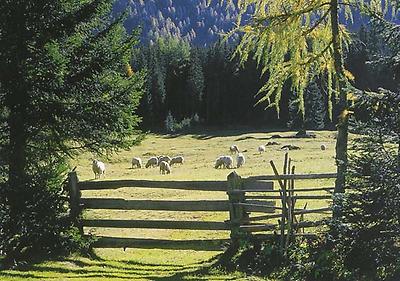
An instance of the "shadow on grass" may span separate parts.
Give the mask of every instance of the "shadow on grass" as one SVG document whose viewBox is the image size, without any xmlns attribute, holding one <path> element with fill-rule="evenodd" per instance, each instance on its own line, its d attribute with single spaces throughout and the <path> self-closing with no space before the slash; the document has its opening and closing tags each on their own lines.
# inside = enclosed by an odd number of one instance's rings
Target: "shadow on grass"
<svg viewBox="0 0 400 281">
<path fill-rule="evenodd" d="M 227 130 L 217 130 L 205 131 L 194 134 L 193 138 L 200 140 L 208 140 L 219 137 L 235 137 L 240 136 L 244 134 L 249 134 L 262 133 L 267 134 L 272 132 L 285 131 L 282 129 L 261 129 L 245 128 L 241 128 L 243 129 Z M 271 138 L 267 136 L 265 137 L 260 137 L 258 138 L 249 136 L 247 137 L 242 137 L 235 140 L 236 141 L 238 141 L 252 138 L 261 140 L 266 139 L 264 140 Z"/>
<path fill-rule="evenodd" d="M 164 264 L 144 263 L 131 260 L 127 261 L 115 260 L 106 260 L 100 257 L 94 255 L 93 258 L 86 261 L 71 258 L 55 260 L 61 264 L 41 264 L 25 266 L 14 270 L 0 271 L 0 279 L 3 280 L 2 277 L 16 279 L 16 278 L 36 280 L 75 278 L 82 280 L 92 280 L 112 278 L 135 280 L 141 279 L 166 281 L 171 280 L 211 280 L 234 280 L 234 277 L 226 277 L 223 273 L 216 275 L 212 271 L 214 263 L 218 257 L 214 257 L 205 261 L 184 265 Z"/>
<path fill-rule="evenodd" d="M 171 139 L 186 135 L 192 135 L 192 138 L 199 140 L 208 140 L 219 137 L 239 137 L 233 141 L 241 141 L 249 139 L 263 140 L 268 140 L 276 138 L 288 139 L 297 138 L 308 138 L 311 136 L 307 136 L 307 132 L 314 132 L 323 131 L 316 129 L 304 131 L 306 135 L 298 135 L 301 131 L 296 134 L 295 130 L 293 131 L 293 135 L 283 136 L 278 133 L 287 132 L 291 130 L 284 128 L 262 128 L 240 127 L 235 127 L 232 129 L 207 128 L 192 130 L 180 133 L 170 134 L 161 134 L 161 137 L 167 139 Z M 255 134 L 259 133 L 267 135 L 264 137 L 260 137 L 248 136 L 242 137 L 243 134 Z M 335 131 L 332 127 L 330 130 Z"/>
<path fill-rule="evenodd" d="M 172 139 L 177 138 L 181 136 L 188 135 L 192 135 L 193 139 L 203 140 L 207 140 L 219 137 L 231 137 L 240 136 L 244 134 L 260 133 L 264 133 L 266 134 L 274 132 L 284 132 L 288 130 L 284 128 L 260 128 L 240 127 L 236 127 L 233 129 L 207 128 L 195 129 L 183 132 L 171 134 L 160 133 L 161 138 L 168 139 Z M 264 139 L 268 139 L 267 137 Z M 259 138 L 262 139 L 264 138 Z"/>
</svg>

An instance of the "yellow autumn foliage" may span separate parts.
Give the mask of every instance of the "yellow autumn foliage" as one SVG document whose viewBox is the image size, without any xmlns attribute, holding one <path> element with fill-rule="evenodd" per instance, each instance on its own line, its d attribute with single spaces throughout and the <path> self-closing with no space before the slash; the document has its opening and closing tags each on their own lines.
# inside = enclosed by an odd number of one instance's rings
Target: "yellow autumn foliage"
<svg viewBox="0 0 400 281">
<path fill-rule="evenodd" d="M 126 73 L 128 77 L 131 77 L 134 73 L 132 67 L 131 68 L 130 64 L 126 64 Z"/>
<path fill-rule="evenodd" d="M 303 94 L 309 83 L 318 78 L 325 79 L 328 89 L 328 110 L 332 118 L 332 105 L 333 95 L 337 96 L 340 91 L 337 81 L 342 81 L 347 84 L 356 79 L 348 69 L 341 73 L 336 71 L 334 61 L 333 39 L 334 31 L 332 27 L 331 11 L 336 8 L 340 14 L 344 14 L 347 20 L 352 20 L 354 12 L 358 12 L 366 7 L 378 13 L 384 12 L 384 8 L 391 0 L 376 1 L 354 0 L 343 0 L 334 7 L 331 1 L 321 0 L 238 0 L 236 4 L 240 11 L 238 16 L 236 28 L 229 35 L 235 34 L 235 30 L 243 36 L 234 54 L 241 58 L 241 64 L 248 60 L 251 55 L 262 68 L 263 73 L 268 73 L 269 78 L 265 85 L 259 90 L 260 99 L 258 103 L 267 102 L 269 107 L 274 105 L 279 115 L 279 107 L 283 86 L 287 80 L 291 81 L 292 89 L 300 101 L 304 100 Z M 347 48 L 351 39 L 350 33 L 342 23 L 339 27 L 339 36 L 342 48 Z M 249 20 L 244 21 L 242 16 L 249 13 L 249 10 L 253 11 Z M 300 102 L 300 111 L 304 114 L 304 103 Z M 221 2 L 234 3 L 233 0 L 218 0 Z"/>
</svg>

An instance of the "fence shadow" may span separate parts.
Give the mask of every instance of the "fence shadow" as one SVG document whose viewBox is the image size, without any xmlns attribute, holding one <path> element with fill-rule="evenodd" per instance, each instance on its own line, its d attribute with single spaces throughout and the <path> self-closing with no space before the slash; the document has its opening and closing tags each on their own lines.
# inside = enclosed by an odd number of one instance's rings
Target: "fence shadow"
<svg viewBox="0 0 400 281">
<path fill-rule="evenodd" d="M 0 271 L 0 281 L 3 278 L 9 279 L 50 280 L 59 280 L 79 278 L 79 280 L 93 280 L 109 278 L 114 278 L 120 280 L 173 280 L 237 280 L 238 278 L 224 275 L 224 273 L 217 273 L 211 270 L 215 268 L 214 264 L 218 256 L 210 259 L 192 263 L 184 264 L 157 264 L 144 262 L 140 262 L 135 260 L 123 260 L 105 259 L 100 257 L 87 259 L 78 257 L 74 258 L 55 259 L 53 263 L 48 263 L 32 264 L 12 270 L 4 271 Z"/>
<path fill-rule="evenodd" d="M 179 250 L 209 251 L 219 251 L 223 250 L 225 246 L 229 243 L 230 239 L 220 239 L 198 240 L 177 240 L 159 239 L 125 238 L 105 237 L 101 237 L 93 246 L 97 248 L 129 248 L 152 249 Z"/>
</svg>

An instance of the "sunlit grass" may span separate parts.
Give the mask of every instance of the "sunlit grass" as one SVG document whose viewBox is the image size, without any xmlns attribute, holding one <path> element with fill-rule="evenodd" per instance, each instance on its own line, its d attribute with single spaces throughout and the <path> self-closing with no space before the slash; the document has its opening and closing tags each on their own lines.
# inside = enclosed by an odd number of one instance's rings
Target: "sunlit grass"
<svg viewBox="0 0 400 281">
<path fill-rule="evenodd" d="M 231 170 L 213 168 L 215 159 L 221 155 L 229 155 L 229 145 L 237 144 L 246 157 L 246 164 L 236 172 L 243 177 L 273 174 L 269 161 L 273 160 L 281 171 L 284 153 L 280 148 L 283 144 L 291 144 L 299 146 L 300 150 L 289 152 L 298 173 L 306 173 L 335 172 L 334 153 L 335 133 L 329 131 L 317 132 L 317 139 L 274 139 L 282 145 L 268 146 L 265 154 L 257 153 L 257 147 L 268 142 L 269 136 L 275 133 L 232 131 L 215 131 L 202 134 L 172 137 L 167 135 L 148 135 L 141 145 L 133 148 L 129 151 L 123 151 L 107 159 L 86 153 L 71 162 L 71 166 L 77 166 L 79 180 L 93 180 L 90 157 L 96 157 L 105 162 L 107 170 L 105 180 L 116 179 L 179 180 L 225 180 Z M 75 256 L 61 261 L 50 261 L 17 270 L 0 271 L 0 280 L 209 280 L 251 280 L 239 274 L 227 274 L 215 271 L 199 270 L 220 252 L 206 251 L 147 249 L 95 249 L 98 259 L 89 259 Z M 100 197 L 133 199 L 174 200 L 202 200 L 227 199 L 226 192 L 216 192 L 131 188 L 121 188 L 116 190 L 83 191 L 82 197 Z M 105 210 L 86 210 L 83 217 L 97 219 L 137 219 L 223 221 L 229 218 L 228 212 L 188 212 Z M 154 230 L 150 229 L 111 229 L 94 228 L 84 230 L 98 235 L 122 237 L 169 239 L 175 240 L 229 238 L 229 231 Z M 185 156 L 185 164 L 174 166 L 170 175 L 160 175 L 157 168 L 131 169 L 131 157 L 141 157 L 144 163 L 151 155 L 167 155 L 172 156 L 181 155 Z M 333 180 L 296 181 L 296 187 L 308 187 L 333 186 Z M 330 203 L 326 201 L 299 200 L 297 207 L 302 208 L 306 202 L 309 208 L 317 208 L 326 206 Z M 321 152 L 320 145 L 325 143 L 327 150 Z M 281 135 L 291 135 L 296 132 L 280 132 Z M 318 216 L 307 215 L 306 219 L 317 219 Z M 315 192 L 315 194 L 324 194 L 324 192 Z M 277 182 L 274 188 L 278 188 Z"/>
</svg>

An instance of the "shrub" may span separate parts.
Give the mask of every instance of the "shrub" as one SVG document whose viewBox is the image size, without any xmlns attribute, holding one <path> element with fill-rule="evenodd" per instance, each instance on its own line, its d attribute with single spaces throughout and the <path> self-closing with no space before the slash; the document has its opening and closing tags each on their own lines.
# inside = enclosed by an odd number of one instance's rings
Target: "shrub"
<svg viewBox="0 0 400 281">
<path fill-rule="evenodd" d="M 400 260 L 400 147 L 400 94 L 384 91 L 379 94 L 366 94 L 361 98 L 359 106 L 369 109 L 369 116 L 365 121 L 354 121 L 354 129 L 362 134 L 352 142 L 353 149 L 349 159 L 348 182 L 348 190 L 344 198 L 342 216 L 334 226 L 333 231 L 338 250 L 343 257 L 343 263 L 347 270 L 354 272 L 360 277 L 369 278 L 373 280 L 389 280 L 393 274 Z"/>
<path fill-rule="evenodd" d="M 190 118 L 189 117 L 185 118 L 179 122 L 176 121 L 171 112 L 170 110 L 164 122 L 165 124 L 165 128 L 168 133 L 184 132 L 188 130 L 194 126 L 200 123 L 200 119 L 197 113 L 195 114 Z"/>
<path fill-rule="evenodd" d="M 165 124 L 165 128 L 167 132 L 171 133 L 175 132 L 176 128 L 176 121 L 174 117 L 172 115 L 171 111 L 169 111 L 167 116 L 164 122 Z"/>
<path fill-rule="evenodd" d="M 13 195 L 23 199 L 18 209 L 14 208 L 12 210 L 6 201 L 0 201 L 0 252 L 7 256 L 3 261 L 3 266 L 7 267 L 12 266 L 19 261 L 31 259 L 34 257 L 39 257 L 43 258 L 51 255 L 66 254 L 72 251 L 82 250 L 86 251 L 91 240 L 84 238 L 74 230 L 68 216 L 68 205 L 64 198 L 63 181 L 65 177 L 66 165 L 61 162 L 56 162 L 48 165 L 27 176 L 26 183 L 23 189 L 15 190 Z M 13 190 L 11 186 L 7 186 L 7 182 L 0 183 L 0 192 Z M 1 199 L 6 197 L 0 196 Z"/>
</svg>

